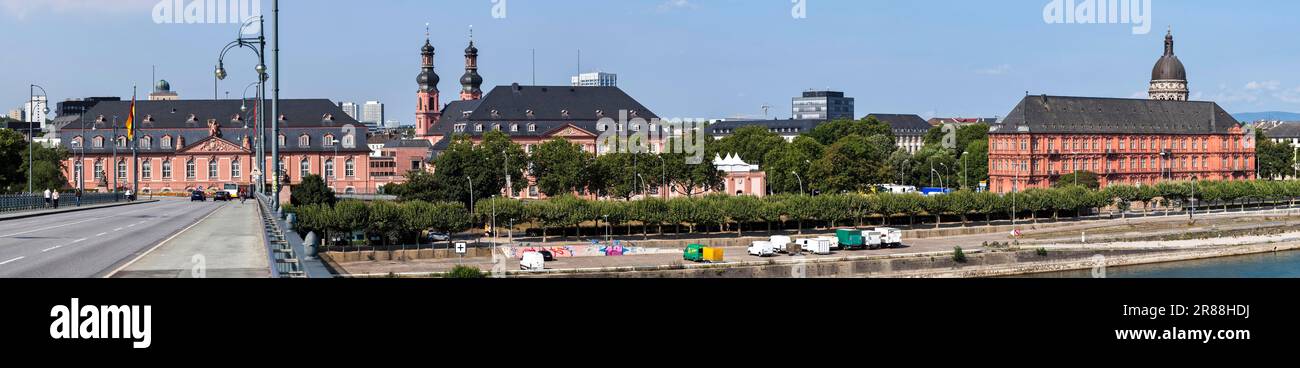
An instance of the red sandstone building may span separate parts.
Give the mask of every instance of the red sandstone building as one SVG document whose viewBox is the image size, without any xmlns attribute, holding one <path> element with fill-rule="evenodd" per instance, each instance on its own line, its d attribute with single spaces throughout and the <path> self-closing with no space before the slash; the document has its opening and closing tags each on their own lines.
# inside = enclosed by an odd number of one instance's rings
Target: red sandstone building
<svg viewBox="0 0 1300 368">
<path fill-rule="evenodd" d="M 1165 52 L 1153 71 L 1149 100 L 1050 96 L 1030 96 L 1023 99 L 1001 124 L 994 126 L 990 133 L 990 190 L 1001 193 L 1050 187 L 1064 175 L 1084 171 L 1098 174 L 1101 187 L 1115 184 L 1150 185 L 1164 181 L 1205 180 L 1247 180 L 1256 178 L 1255 141 L 1242 124 L 1213 102 L 1189 102 L 1185 69 L 1173 52 L 1172 34 L 1166 36 Z"/>
</svg>

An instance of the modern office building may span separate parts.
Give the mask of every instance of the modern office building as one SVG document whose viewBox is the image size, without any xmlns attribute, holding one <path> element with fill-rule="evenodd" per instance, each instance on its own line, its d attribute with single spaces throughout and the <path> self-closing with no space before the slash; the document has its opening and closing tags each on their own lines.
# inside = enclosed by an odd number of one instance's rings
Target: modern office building
<svg viewBox="0 0 1300 368">
<path fill-rule="evenodd" d="M 354 102 L 346 101 L 339 103 L 339 107 L 350 117 L 359 121 L 362 119 L 360 106 Z"/>
<path fill-rule="evenodd" d="M 618 74 L 601 72 L 594 72 L 592 73 L 585 73 L 571 77 L 571 86 L 594 87 L 618 87 Z"/>
<path fill-rule="evenodd" d="M 792 119 L 797 120 L 822 120 L 855 119 L 854 106 L 855 102 L 854 98 L 846 97 L 843 92 L 831 91 L 808 91 L 803 93 L 801 97 L 794 97 L 792 107 Z"/>
<path fill-rule="evenodd" d="M 363 123 L 370 124 L 377 126 L 382 124 L 385 120 L 384 104 L 377 101 L 367 101 L 364 105 L 361 112 L 362 117 L 358 120 Z"/>
</svg>

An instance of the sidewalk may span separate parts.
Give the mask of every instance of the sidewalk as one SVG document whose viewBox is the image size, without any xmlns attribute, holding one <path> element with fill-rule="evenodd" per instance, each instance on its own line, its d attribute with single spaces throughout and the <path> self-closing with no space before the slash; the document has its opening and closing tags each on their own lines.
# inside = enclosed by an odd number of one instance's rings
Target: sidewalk
<svg viewBox="0 0 1300 368">
<path fill-rule="evenodd" d="M 256 202 L 249 201 L 243 204 L 236 202 L 227 203 L 203 220 L 166 241 L 159 246 L 110 276 L 114 278 L 267 278 L 271 276 L 266 246 L 264 242 Z"/>
<path fill-rule="evenodd" d="M 59 209 L 47 209 L 33 210 L 0 214 L 0 221 L 20 219 L 83 211 L 103 208 L 107 208 L 132 205 L 157 202 L 160 200 L 154 199 L 143 199 L 132 202 L 125 201 L 121 202 L 76 207 L 75 202 L 66 202 L 66 200 L 61 201 Z"/>
</svg>

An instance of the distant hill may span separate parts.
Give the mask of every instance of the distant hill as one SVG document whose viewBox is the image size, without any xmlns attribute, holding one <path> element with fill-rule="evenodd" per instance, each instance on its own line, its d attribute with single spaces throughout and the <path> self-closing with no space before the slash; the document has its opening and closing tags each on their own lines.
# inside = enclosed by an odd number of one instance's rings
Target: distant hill
<svg viewBox="0 0 1300 368">
<path fill-rule="evenodd" d="M 1300 113 L 1284 112 L 1272 111 L 1274 112 L 1262 112 L 1240 113 L 1232 114 L 1238 121 L 1247 122 L 1251 122 L 1265 120 L 1300 121 Z"/>
</svg>

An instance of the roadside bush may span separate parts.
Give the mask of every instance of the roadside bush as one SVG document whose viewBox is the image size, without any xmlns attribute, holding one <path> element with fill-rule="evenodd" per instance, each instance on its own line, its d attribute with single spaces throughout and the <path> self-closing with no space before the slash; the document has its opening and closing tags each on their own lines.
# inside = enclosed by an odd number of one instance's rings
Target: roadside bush
<svg viewBox="0 0 1300 368">
<path fill-rule="evenodd" d="M 963 264 L 968 262 L 967 256 L 965 254 L 962 248 L 959 246 L 954 248 L 953 259 L 954 262 Z"/>
<path fill-rule="evenodd" d="M 482 279 L 487 277 L 479 268 L 460 265 L 456 265 L 451 271 L 446 274 L 446 278 L 459 279 Z"/>
</svg>

